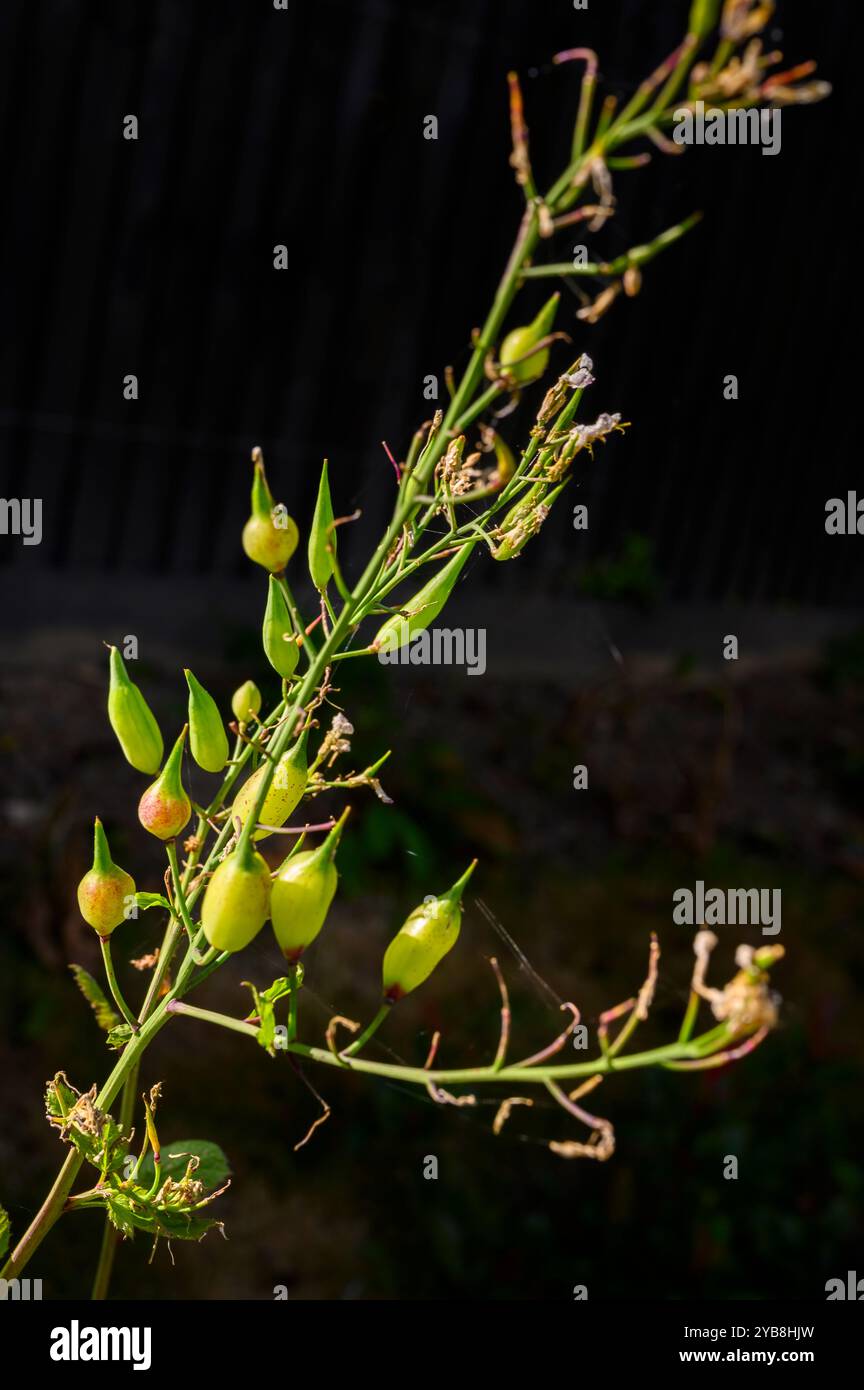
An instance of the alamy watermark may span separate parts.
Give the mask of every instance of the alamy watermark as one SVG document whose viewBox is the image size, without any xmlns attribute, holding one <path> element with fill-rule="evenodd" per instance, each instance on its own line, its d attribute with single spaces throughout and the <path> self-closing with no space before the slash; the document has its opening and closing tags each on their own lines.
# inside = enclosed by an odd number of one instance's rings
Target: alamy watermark
<svg viewBox="0 0 864 1390">
<path fill-rule="evenodd" d="M 23 545 L 39 545 L 42 539 L 42 499 L 0 498 L 0 535 L 10 535 L 21 536 Z"/>
<path fill-rule="evenodd" d="M 0 1277 L 0 1301 L 37 1301 L 42 1299 L 42 1279 L 20 1279 L 16 1277 L 9 1280 Z"/>
<path fill-rule="evenodd" d="M 825 1285 L 826 1301 L 850 1300 L 855 1301 L 864 1301 L 864 1278 L 858 1278 L 856 1271 L 847 1271 L 845 1280 L 841 1278 L 833 1278 L 828 1280 Z"/>
<path fill-rule="evenodd" d="M 135 1371 L 150 1369 L 151 1363 L 151 1343 L 152 1333 L 150 1327 L 109 1327 L 81 1326 L 77 1319 L 72 1319 L 69 1327 L 59 1326 L 52 1329 L 49 1356 L 54 1361 L 118 1361 L 131 1362 Z"/>
<path fill-rule="evenodd" d="M 733 108 L 726 110 L 714 107 L 706 107 L 703 101 L 699 100 L 684 108 L 680 108 L 673 113 L 674 127 L 672 137 L 677 145 L 760 145 L 762 155 L 774 155 L 780 152 L 782 139 L 781 130 L 781 111 L 776 108 Z"/>
<path fill-rule="evenodd" d="M 396 636 L 378 651 L 378 659 L 381 664 L 406 665 L 454 665 L 466 667 L 468 675 L 483 675 L 486 669 L 486 629 L 425 629 L 411 636 L 407 621 Z"/>
<path fill-rule="evenodd" d="M 680 925 L 695 926 L 738 925 L 761 925 L 763 935 L 777 935 L 782 927 L 781 889 L 734 888 L 730 889 L 710 888 L 706 890 L 704 881 L 696 881 L 695 889 L 680 888 L 673 891 L 673 922 Z"/>
</svg>

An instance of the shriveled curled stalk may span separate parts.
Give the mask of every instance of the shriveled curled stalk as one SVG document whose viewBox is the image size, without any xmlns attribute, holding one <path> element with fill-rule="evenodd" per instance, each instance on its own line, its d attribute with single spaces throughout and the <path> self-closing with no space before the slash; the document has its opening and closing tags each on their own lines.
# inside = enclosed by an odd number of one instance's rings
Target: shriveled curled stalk
<svg viewBox="0 0 864 1390">
<path fill-rule="evenodd" d="M 494 1126 L 498 1133 L 515 1105 L 532 1103 L 521 1091 L 540 1087 L 588 1131 L 588 1139 L 550 1140 L 550 1148 L 565 1157 L 608 1158 L 615 1147 L 612 1126 L 577 1103 L 613 1072 L 656 1066 L 687 1071 L 734 1062 L 762 1042 L 777 1017 L 766 974 L 783 949 L 739 947 L 737 975 L 722 991 L 705 981 L 711 933 L 699 933 L 690 1001 L 677 1040 L 639 1053 L 624 1050 L 652 1005 L 660 948 L 652 941 L 646 980 L 636 996 L 601 1015 L 595 1058 L 563 1061 L 582 1026 L 576 1005 L 564 1005 L 570 1019 L 553 1041 L 527 1058 L 510 1062 L 512 1016 L 506 984 L 497 962 L 492 963 L 501 996 L 501 1033 L 488 1066 L 461 1069 L 435 1066 L 438 1036 L 422 1069 L 361 1056 L 401 995 L 398 982 L 385 987 L 385 1001 L 364 1030 L 351 1020 L 332 1019 L 323 1047 L 300 1039 L 297 1004 L 303 969 L 295 959 L 285 982 L 256 994 L 251 1017 L 229 1017 L 185 1001 L 226 960 L 229 951 L 210 946 L 195 909 L 227 855 L 249 863 L 277 770 L 302 729 L 315 726 L 337 661 L 387 652 L 389 643 L 428 626 L 446 601 L 467 555 L 487 550 L 499 562 L 519 555 L 572 477 L 575 459 L 624 425 L 617 413 L 578 424 L 575 417 L 593 377 L 590 358 L 577 353 L 549 388 L 518 457 L 503 444 L 497 426 L 528 384 L 542 377 L 556 338 L 554 298 L 531 323 L 501 336 L 516 296 L 533 279 L 563 276 L 575 286 L 595 281 L 576 318 L 593 323 L 622 293 L 637 294 L 643 268 L 694 226 L 695 214 L 610 261 L 597 257 L 583 264 L 535 259 L 555 234 L 581 223 L 590 235 L 615 215 L 614 177 L 647 163 L 651 153 L 632 146 L 646 138 L 663 153 L 674 148 L 663 133 L 679 108 L 709 98 L 718 106 L 759 106 L 813 100 L 825 94 L 825 84 L 795 82 L 811 68 L 770 71 L 780 55 L 764 54 L 759 36 L 773 7 L 739 0 L 695 0 L 686 39 L 618 111 L 613 97 L 598 104 L 598 59 L 583 47 L 559 54 L 555 62 L 583 67 L 569 163 L 545 194 L 539 193 L 518 79 L 510 74 L 511 162 L 526 203 L 518 233 L 486 320 L 474 336 L 471 356 L 445 410 L 418 430 L 401 465 L 391 520 L 361 575 L 351 584 L 343 577 L 337 553 L 338 528 L 352 519 L 334 516 L 324 472 L 309 544 L 309 569 L 320 596 L 320 613 L 302 616 L 283 569 L 298 540 L 297 527 L 275 519 L 259 449 L 254 452 L 253 514 L 243 535 L 248 554 L 263 551 L 270 574 L 265 651 L 283 678 L 282 700 L 261 720 L 251 681 L 234 696 L 236 744 L 217 794 L 199 813 L 181 865 L 173 836 L 167 837 L 169 916 L 146 995 L 133 1021 L 106 954 L 111 989 L 127 1022 L 119 1059 L 100 1090 L 81 1096 L 56 1077 L 51 1122 L 74 1143 L 46 1200 L 0 1272 L 5 1279 L 19 1275 L 62 1212 L 124 1199 L 139 1174 L 143 1151 L 129 1180 L 109 1171 L 108 1132 L 129 1141 L 142 1056 L 157 1034 L 174 1018 L 213 1024 L 319 1065 L 423 1086 L 440 1103 L 472 1104 L 473 1093 L 452 1094 L 446 1087 L 505 1088 Z M 152 775 L 162 761 L 161 735 L 112 650 L 114 724 L 123 745 L 123 720 L 145 740 L 137 766 Z M 180 1184 L 161 1181 L 159 1165 L 142 1202 L 164 1195 L 160 1216 L 167 1231 L 177 1208 L 190 1224 L 216 1193 L 202 1194 L 191 1170 Z M 325 772 L 347 741 L 331 729 L 311 766 L 307 790 L 377 783 L 381 759 L 363 774 L 328 780 Z M 257 761 L 262 772 L 248 814 L 235 820 L 227 806 L 240 776 Z M 92 1133 L 105 1141 L 87 1159 L 104 1169 L 95 1188 L 70 1196 Z M 432 574 L 415 607 L 392 607 L 392 590 Z M 108 1232 L 101 1253 L 93 1295 L 106 1296 L 115 1242 Z M 221 760 L 221 722 L 209 740 L 200 722 L 196 758 Z M 287 995 L 288 1025 L 278 1045 L 261 1031 L 273 1023 L 275 1002 Z M 711 1006 L 716 1026 L 693 1037 L 700 1000 Z M 156 834 L 164 808 L 155 783 L 147 813 Z M 359 641 L 360 628 L 369 617 L 384 623 L 374 640 Z M 278 650 L 282 622 L 290 624 L 297 651 Z M 191 694 L 206 713 L 208 696 L 187 671 Z M 711 56 L 702 56 L 719 20 L 720 30 Z M 408 934 L 405 969 L 417 972 Z M 154 1092 L 147 1107 L 147 1134 L 153 1131 Z M 113 899 L 105 940 L 119 919 Z M 480 433 L 479 448 L 469 451 L 470 430 Z M 185 949 L 172 979 L 178 949 L 185 938 Z M 353 1035 L 339 1047 L 339 1028 Z"/>
</svg>

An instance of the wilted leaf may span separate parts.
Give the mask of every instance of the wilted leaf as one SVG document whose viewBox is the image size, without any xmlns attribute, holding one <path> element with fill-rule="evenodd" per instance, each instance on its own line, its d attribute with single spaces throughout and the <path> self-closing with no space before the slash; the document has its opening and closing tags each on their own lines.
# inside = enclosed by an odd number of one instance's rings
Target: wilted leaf
<svg viewBox="0 0 864 1390">
<path fill-rule="evenodd" d="M 60 1072 L 48 1083 L 46 1091 L 46 1113 L 50 1124 L 59 1130 L 61 1138 L 75 1147 L 104 1176 L 121 1170 L 125 1159 L 125 1145 L 121 1129 L 109 1114 L 100 1110 L 95 1104 L 96 1085 L 82 1095 L 68 1081 L 64 1073 Z"/>
</svg>

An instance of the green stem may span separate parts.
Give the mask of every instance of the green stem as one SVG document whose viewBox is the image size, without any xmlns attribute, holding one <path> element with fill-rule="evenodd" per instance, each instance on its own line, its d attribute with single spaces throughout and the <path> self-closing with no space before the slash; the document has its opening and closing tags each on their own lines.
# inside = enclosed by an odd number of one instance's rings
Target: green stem
<svg viewBox="0 0 864 1390">
<path fill-rule="evenodd" d="M 102 1242 L 91 1294 L 91 1301 L 102 1301 L 106 1298 L 113 1268 L 114 1257 L 120 1234 L 106 1216 L 103 1232 Z"/>
<path fill-rule="evenodd" d="M 495 295 L 492 307 L 477 338 L 470 361 L 446 414 L 443 427 L 432 453 L 439 457 L 444 451 L 442 444 L 446 446 L 448 434 L 466 410 L 483 375 L 484 359 L 497 340 L 505 318 L 519 287 L 520 273 L 536 248 L 539 238 L 539 223 L 536 208 L 530 206 L 524 213 L 517 237 Z"/>
<path fill-rule="evenodd" d="M 100 937 L 100 943 L 107 982 L 115 1003 L 134 1034 L 138 1031 L 139 1025 L 132 1012 L 124 999 L 117 980 L 111 952 L 110 937 Z"/>
<path fill-rule="evenodd" d="M 664 231 L 650 242 L 633 248 L 609 262 L 586 263 L 577 265 L 571 262 L 546 264 L 528 267 L 523 272 L 523 278 L 543 278 L 555 275 L 564 277 L 575 276 L 609 277 L 621 274 L 631 266 L 641 266 L 646 264 L 662 251 L 679 240 L 700 220 L 701 214 L 694 213 L 680 223 Z"/>
<path fill-rule="evenodd" d="M 497 1083 L 518 1086 L 568 1080 L 704 1057 L 700 1038 L 690 1043 L 674 1043 L 637 1053 L 614 1058 L 610 1055 L 581 1063 L 545 1066 L 504 1066 L 496 1069 L 494 1065 L 476 1068 L 437 1070 L 371 1061 L 351 1056 L 352 1048 L 338 1053 L 290 1040 L 284 1050 L 323 1064 L 408 1083 L 446 1085 Z M 259 1030 L 256 1025 L 219 1013 L 174 1001 L 168 1007 L 169 1012 L 188 1016 L 255 1039 Z M 372 1031 L 371 1027 L 352 1047 L 357 1048 Z"/>
<path fill-rule="evenodd" d="M 392 1008 L 392 1001 L 385 1001 L 373 1019 L 367 1027 L 360 1035 L 358 1039 L 342 1052 L 342 1057 L 351 1057 L 360 1052 L 367 1042 L 375 1033 L 390 1013 Z"/>
<path fill-rule="evenodd" d="M 679 1042 L 684 1043 L 690 1040 L 700 1005 L 700 997 L 695 991 L 691 990 L 686 1011 L 679 1034 Z"/>
<path fill-rule="evenodd" d="M 54 1183 L 37 1214 L 0 1271 L 0 1277 L 9 1280 L 18 1276 L 62 1213 L 73 1184 L 83 1162 L 83 1157 L 74 1149 L 70 1149 Z"/>
<path fill-rule="evenodd" d="M 289 1043 L 296 1039 L 298 1027 L 298 970 L 296 964 L 291 967 L 290 973 L 292 980 L 293 987 L 290 992 L 288 1004 L 288 1021 L 287 1027 Z"/>
<path fill-rule="evenodd" d="M 316 657 L 317 645 L 312 637 L 305 634 L 305 623 L 304 623 L 292 591 L 283 573 L 277 577 L 277 581 L 282 589 L 296 633 L 304 634 L 302 649 L 309 663 Z"/>
<path fill-rule="evenodd" d="M 196 928 L 190 916 L 180 872 L 176 849 L 176 842 L 172 840 L 167 842 L 166 849 L 172 875 L 174 904 L 188 936 L 189 946 L 196 964 L 204 964 L 204 960 L 199 956 L 195 945 L 196 935 Z"/>
</svg>

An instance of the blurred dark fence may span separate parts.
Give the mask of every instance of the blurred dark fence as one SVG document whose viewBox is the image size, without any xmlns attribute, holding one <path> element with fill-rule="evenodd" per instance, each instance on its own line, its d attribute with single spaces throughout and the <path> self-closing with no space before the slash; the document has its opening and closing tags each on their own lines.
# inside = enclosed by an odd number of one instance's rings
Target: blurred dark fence
<svg viewBox="0 0 864 1390">
<path fill-rule="evenodd" d="M 522 70 L 536 159 L 549 180 L 567 153 L 577 70 L 550 68 L 550 55 L 577 42 L 597 46 L 610 89 L 623 93 L 676 43 L 689 6 L 606 0 L 577 13 L 569 1 L 318 0 L 276 12 L 270 2 L 7 0 L 0 13 L 0 178 L 6 197 L 0 232 L 0 487 L 3 495 L 43 498 L 45 539 L 37 548 L 2 538 L 0 561 L 20 581 L 35 570 L 111 577 L 175 572 L 188 582 L 244 571 L 237 535 L 247 508 L 250 446 L 261 443 L 279 496 L 301 519 L 311 511 L 320 459 L 329 455 L 339 509 L 363 508 L 363 519 L 344 543 L 347 563 L 385 519 L 393 473 L 379 441 L 403 453 L 413 428 L 431 412 L 422 379 L 466 360 L 471 327 L 483 318 L 520 213 L 508 160 L 505 71 Z M 855 486 L 845 347 L 849 195 L 839 175 L 847 100 L 839 64 L 846 38 L 841 7 L 783 5 L 771 36 L 794 62 L 814 55 L 839 88 L 825 105 L 785 112 L 781 155 L 767 159 L 755 149 L 700 149 L 618 178 L 619 212 L 596 242 L 610 256 L 702 207 L 707 218 L 686 241 L 648 268 L 640 298 L 619 304 L 595 329 L 577 323 L 568 294 L 561 323 L 596 360 L 590 409 L 620 409 L 633 428 L 581 470 L 591 518 L 588 536 L 574 534 L 565 508 L 516 566 L 484 565 L 481 583 L 567 593 L 585 582 L 657 589 L 675 597 L 844 604 L 864 598 L 860 539 L 824 536 L 824 501 Z M 725 374 L 739 375 L 740 401 L 722 400 Z M 123 376 L 138 376 L 140 400 L 123 400 Z M 439 116 L 439 141 L 422 139 L 425 115 Z M 274 244 L 288 246 L 289 270 L 273 270 Z M 121 138 L 125 115 L 139 117 L 138 141 Z"/>
</svg>

